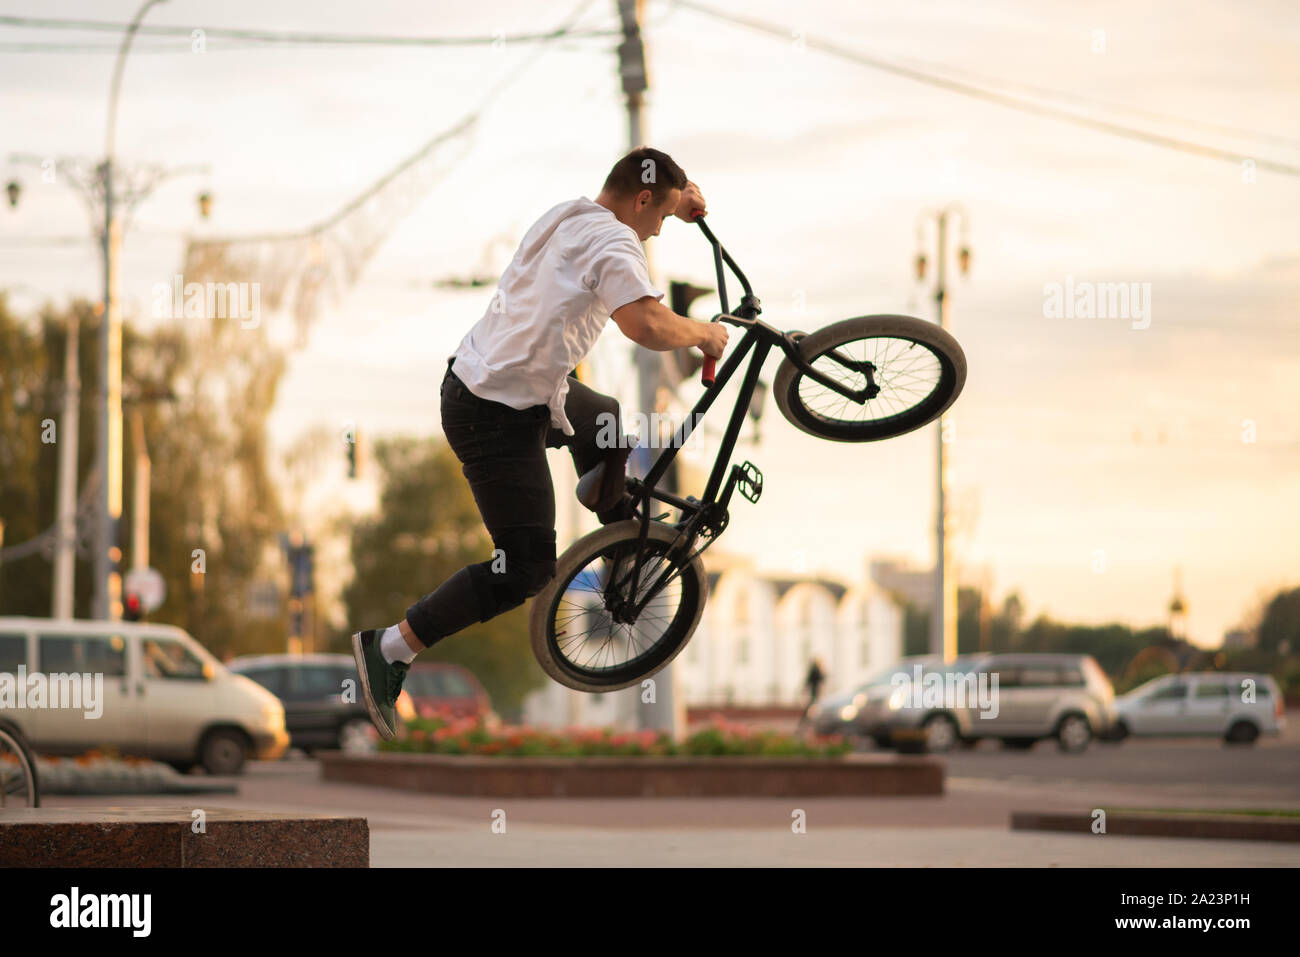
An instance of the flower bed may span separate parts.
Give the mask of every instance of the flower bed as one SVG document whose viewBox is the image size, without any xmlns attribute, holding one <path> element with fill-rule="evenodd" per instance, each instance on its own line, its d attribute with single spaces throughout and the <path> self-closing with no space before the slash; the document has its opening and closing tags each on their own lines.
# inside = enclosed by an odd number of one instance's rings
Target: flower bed
<svg viewBox="0 0 1300 957">
<path fill-rule="evenodd" d="M 851 753 L 851 742 L 839 736 L 799 738 L 768 730 L 756 730 L 720 719 L 679 741 L 660 731 L 617 732 L 607 728 L 544 729 L 429 713 L 405 722 L 396 740 L 380 743 L 377 754 L 319 753 L 323 780 L 463 797 L 518 798 L 777 797 L 942 795 L 944 766 L 934 760 Z"/>
<path fill-rule="evenodd" d="M 490 726 L 478 718 L 458 718 L 426 712 L 426 716 L 405 721 L 402 734 L 393 741 L 379 743 L 380 751 L 456 755 L 498 755 L 504 757 L 700 757 L 751 756 L 836 758 L 851 752 L 851 743 L 842 735 L 800 738 L 768 730 L 756 730 L 720 719 L 678 742 L 662 731 L 617 732 L 607 728 L 569 728 L 557 730 L 505 725 Z"/>
</svg>

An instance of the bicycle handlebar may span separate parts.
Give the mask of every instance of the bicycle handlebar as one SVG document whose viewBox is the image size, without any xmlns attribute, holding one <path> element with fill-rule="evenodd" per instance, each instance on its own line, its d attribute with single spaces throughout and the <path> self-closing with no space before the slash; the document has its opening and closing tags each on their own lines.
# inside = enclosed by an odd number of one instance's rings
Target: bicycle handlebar
<svg viewBox="0 0 1300 957">
<path fill-rule="evenodd" d="M 714 383 L 715 379 L 716 361 L 714 357 L 706 355 L 701 368 L 701 381 L 705 388 L 711 387 Z M 714 244 L 715 250 L 719 248 L 710 231 L 703 221 L 703 210 L 697 210 L 692 213 L 692 220 L 698 224 L 702 231 Z M 722 311 L 726 311 L 725 301 L 726 295 L 719 263 L 719 293 L 724 304 Z"/>
<path fill-rule="evenodd" d="M 729 266 L 740 281 L 744 292 L 741 309 L 745 309 L 747 305 L 745 300 L 753 300 L 753 293 L 748 280 L 705 223 L 703 219 L 703 210 L 697 210 L 692 213 L 692 219 L 699 227 L 714 249 L 715 266 L 718 282 L 718 292 L 722 314 L 729 313 L 728 301 L 723 263 Z M 701 371 L 702 384 L 707 388 L 713 385 L 715 377 L 716 359 L 706 356 Z M 756 314 L 758 310 L 756 301 L 751 304 Z"/>
</svg>

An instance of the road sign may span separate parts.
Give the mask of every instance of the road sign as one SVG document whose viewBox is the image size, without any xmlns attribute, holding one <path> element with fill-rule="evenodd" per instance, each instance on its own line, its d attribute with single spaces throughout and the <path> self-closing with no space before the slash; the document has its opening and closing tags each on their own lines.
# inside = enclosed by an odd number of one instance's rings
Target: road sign
<svg viewBox="0 0 1300 957">
<path fill-rule="evenodd" d="M 125 593 L 133 593 L 139 596 L 143 613 L 150 613 L 162 605 L 166 595 L 165 583 L 161 574 L 154 568 L 131 569 L 126 575 L 123 584 Z"/>
</svg>

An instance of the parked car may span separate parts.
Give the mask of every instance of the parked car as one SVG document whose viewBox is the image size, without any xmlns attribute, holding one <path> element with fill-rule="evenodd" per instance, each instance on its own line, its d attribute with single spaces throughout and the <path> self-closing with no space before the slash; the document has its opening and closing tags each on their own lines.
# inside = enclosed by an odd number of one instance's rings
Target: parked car
<svg viewBox="0 0 1300 957">
<path fill-rule="evenodd" d="M 925 749 L 938 752 L 949 750 L 958 743 L 968 718 L 955 713 L 955 709 L 926 707 L 924 695 L 911 702 L 898 693 L 900 688 L 913 686 L 919 668 L 923 683 L 927 674 L 961 673 L 971 660 L 963 657 L 947 667 L 939 655 L 907 656 L 869 678 L 852 691 L 826 698 L 810 709 L 809 715 L 814 731 L 820 734 L 847 734 L 871 738 L 879 748 L 891 747 L 901 739 L 914 740 L 921 733 Z"/>
<path fill-rule="evenodd" d="M 417 662 L 413 663 L 404 681 L 403 692 L 409 693 L 418 714 L 431 709 L 457 717 L 483 718 L 490 723 L 497 719 L 487 692 L 472 672 L 462 666 L 446 662 Z"/>
<path fill-rule="evenodd" d="M 240 656 L 229 663 L 230 670 L 249 678 L 276 696 L 283 705 L 286 725 L 293 746 L 309 753 L 322 748 L 356 753 L 374 750 L 379 738 L 367 711 L 355 662 L 351 654 L 266 655 Z M 414 717 L 416 712 L 411 697 L 404 688 L 397 702 L 397 711 L 402 720 Z"/>
<path fill-rule="evenodd" d="M 29 678 L 40 673 L 47 688 L 63 687 L 59 707 L 50 707 L 54 693 L 39 707 L 30 701 L 0 699 L 0 724 L 24 738 L 35 752 L 56 755 L 75 755 L 96 747 L 114 747 L 118 752 L 162 760 L 184 771 L 200 763 L 212 774 L 239 774 L 248 758 L 273 759 L 280 757 L 290 744 L 281 703 L 258 684 L 231 672 L 184 631 L 173 626 L 124 622 L 4 617 L 0 619 L 0 674 L 17 676 L 21 667 Z M 78 688 L 77 675 L 89 675 L 89 684 Z M 21 683 L 7 678 L 16 693 Z M 81 700 L 70 697 L 74 688 Z"/>
<path fill-rule="evenodd" d="M 1207 672 L 1168 675 L 1151 680 L 1116 699 L 1115 739 L 1131 736 L 1218 736 L 1233 744 L 1253 744 L 1261 734 L 1278 735 L 1285 725 L 1283 696 L 1277 683 L 1268 674 Z"/>
<path fill-rule="evenodd" d="M 1054 738 L 1063 752 L 1082 752 L 1094 738 L 1110 735 L 1115 720 L 1113 687 L 1108 677 L 1092 656 L 1075 654 L 1025 654 L 986 654 L 973 664 L 971 674 L 992 689 L 992 675 L 997 674 L 996 712 L 968 713 L 962 735 L 974 740 L 993 738 L 1012 748 L 1028 748 L 1041 739 Z"/>
</svg>

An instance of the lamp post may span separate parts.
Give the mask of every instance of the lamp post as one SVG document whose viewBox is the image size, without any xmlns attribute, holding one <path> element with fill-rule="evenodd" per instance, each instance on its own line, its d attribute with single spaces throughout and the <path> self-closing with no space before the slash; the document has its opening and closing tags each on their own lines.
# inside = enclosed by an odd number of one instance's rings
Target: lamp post
<svg viewBox="0 0 1300 957">
<path fill-rule="evenodd" d="M 936 455 L 936 494 L 934 598 L 931 611 L 930 632 L 930 653 L 942 655 L 944 662 L 952 662 L 957 654 L 957 588 L 950 549 L 948 545 L 950 516 L 948 506 L 946 438 L 946 416 L 940 418 L 937 428 Z M 960 221 L 962 238 L 958 251 L 959 268 L 964 276 L 969 272 L 970 252 L 966 238 L 969 216 L 959 204 L 951 204 L 940 209 L 924 211 L 917 219 L 918 251 L 915 260 L 917 282 L 925 280 L 928 261 L 923 249 L 926 224 L 933 221 L 935 225 L 937 251 L 935 292 L 936 320 L 945 331 L 948 327 L 947 273 L 948 233 L 950 218 L 955 217 Z"/>
<path fill-rule="evenodd" d="M 98 436 L 96 448 L 96 467 L 104 480 L 101 485 L 95 555 L 93 618 L 101 619 L 119 618 L 121 614 L 121 583 L 118 526 L 122 508 L 121 318 L 118 296 L 118 254 L 121 244 L 121 223 L 116 214 L 114 188 L 115 127 L 123 71 L 130 46 L 141 21 L 151 8 L 165 0 L 145 0 L 126 31 L 117 58 L 110 87 L 104 157 L 101 169 L 104 209 L 102 237 L 104 270 L 104 316 L 100 328 L 100 386 Z"/>
<path fill-rule="evenodd" d="M 98 425 L 94 474 L 98 477 L 97 505 L 93 531 L 94 579 L 92 618 L 105 619 L 121 616 L 120 549 L 117 530 L 122 508 L 122 434 L 121 329 L 118 270 L 122 236 L 136 206 L 170 175 L 208 170 L 206 166 L 190 166 L 169 170 L 153 165 L 120 169 L 114 159 L 116 116 L 125 61 L 140 22 L 152 7 L 166 0 L 146 0 L 128 27 L 120 46 L 110 86 L 104 156 L 97 164 L 73 158 L 58 158 L 52 167 L 84 195 L 100 248 L 103 274 L 103 299 L 100 305 Z M 54 616 L 72 616 L 73 551 L 75 547 L 74 496 L 67 490 L 75 488 L 77 423 L 67 404 L 75 401 L 70 378 L 65 391 L 65 453 L 60 456 L 60 486 L 55 555 Z M 51 171 L 46 157 L 13 153 L 11 160 Z M 16 179 L 5 186 L 10 205 L 16 206 L 23 189 Z M 206 192 L 198 198 L 201 215 L 208 218 L 212 197 Z"/>
</svg>

